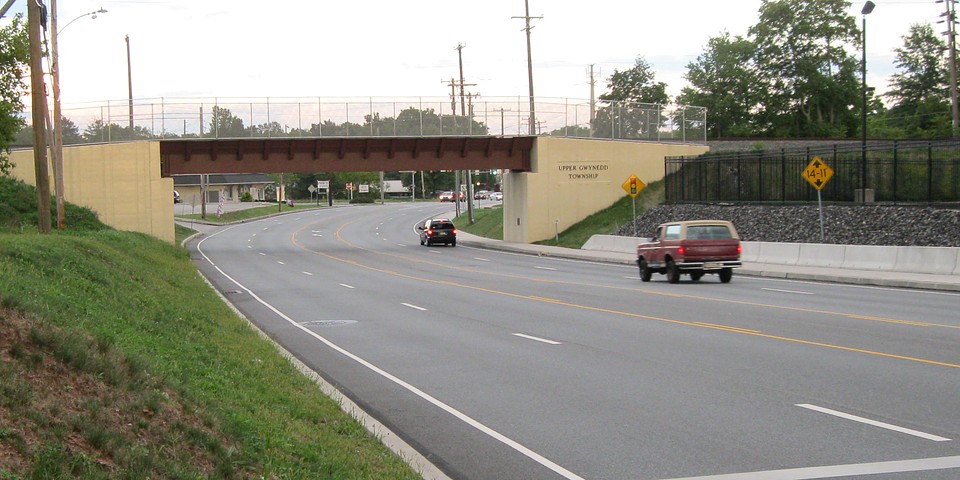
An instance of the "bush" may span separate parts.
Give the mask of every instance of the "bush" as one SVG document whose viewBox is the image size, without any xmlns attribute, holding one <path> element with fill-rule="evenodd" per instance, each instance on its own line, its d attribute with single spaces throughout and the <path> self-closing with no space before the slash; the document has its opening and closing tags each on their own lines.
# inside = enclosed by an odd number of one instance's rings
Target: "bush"
<svg viewBox="0 0 960 480">
<path fill-rule="evenodd" d="M 372 197 L 358 197 L 351 200 L 350 201 L 351 204 L 370 204 L 375 203 L 375 199 Z"/>
<path fill-rule="evenodd" d="M 240 197 L 240 202 L 253 202 L 253 198 L 250 192 L 244 192 Z"/>
</svg>

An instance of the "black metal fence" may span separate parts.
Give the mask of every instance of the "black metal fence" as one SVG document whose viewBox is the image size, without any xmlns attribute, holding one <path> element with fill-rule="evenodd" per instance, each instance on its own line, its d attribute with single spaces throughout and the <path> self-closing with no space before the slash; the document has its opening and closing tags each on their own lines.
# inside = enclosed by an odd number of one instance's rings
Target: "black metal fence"
<svg viewBox="0 0 960 480">
<path fill-rule="evenodd" d="M 939 140 L 934 141 L 870 141 L 865 149 L 860 142 L 789 150 L 711 154 L 694 157 L 670 157 L 666 158 L 665 199 L 667 203 L 701 202 L 808 202 L 817 200 L 817 191 L 801 174 L 816 155 L 835 172 L 821 191 L 824 201 L 839 202 L 859 201 L 858 191 L 865 186 L 868 200 L 871 189 L 876 202 L 927 203 L 960 202 L 960 140 Z"/>
</svg>

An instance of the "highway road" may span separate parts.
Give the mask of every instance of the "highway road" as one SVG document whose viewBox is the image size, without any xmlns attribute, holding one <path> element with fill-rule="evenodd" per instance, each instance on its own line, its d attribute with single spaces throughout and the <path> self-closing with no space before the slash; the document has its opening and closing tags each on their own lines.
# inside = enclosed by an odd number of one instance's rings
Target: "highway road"
<svg viewBox="0 0 960 480">
<path fill-rule="evenodd" d="M 197 266 L 234 305 L 264 331 L 455 479 L 799 479 L 803 478 L 960 479 L 960 294 L 754 278 L 736 275 L 730 284 L 720 284 L 716 276 L 670 285 L 663 275 L 641 284 L 635 267 L 523 255 L 459 246 L 420 247 L 415 226 L 422 219 L 447 214 L 451 208 L 434 202 L 343 207 L 299 212 L 222 228 L 190 243 Z"/>
</svg>

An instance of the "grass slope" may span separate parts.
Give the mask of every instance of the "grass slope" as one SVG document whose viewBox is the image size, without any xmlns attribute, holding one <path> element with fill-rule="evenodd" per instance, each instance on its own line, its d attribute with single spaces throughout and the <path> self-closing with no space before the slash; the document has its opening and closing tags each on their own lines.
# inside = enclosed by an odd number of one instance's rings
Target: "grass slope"
<svg viewBox="0 0 960 480">
<path fill-rule="evenodd" d="M 92 229 L 42 235 L 20 225 L 0 234 L 0 479 L 29 478 L 259 478 L 414 479 L 418 475 L 345 413 L 224 304 L 199 275 L 184 250 L 141 234 L 118 232 L 92 224 Z M 0 192 L 23 187 L 0 177 Z"/>
</svg>

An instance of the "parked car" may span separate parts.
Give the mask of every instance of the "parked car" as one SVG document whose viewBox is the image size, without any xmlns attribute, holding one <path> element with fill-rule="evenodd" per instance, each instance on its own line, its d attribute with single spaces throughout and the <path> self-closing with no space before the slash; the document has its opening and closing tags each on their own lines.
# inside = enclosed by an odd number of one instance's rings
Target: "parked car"
<svg viewBox="0 0 960 480">
<path fill-rule="evenodd" d="M 173 191 L 174 197 L 174 202 L 175 204 L 182 203 L 182 200 L 180 194 L 175 190 Z"/>
<path fill-rule="evenodd" d="M 732 281 L 733 269 L 741 266 L 740 256 L 742 251 L 738 234 L 731 222 L 722 220 L 676 221 L 657 226 L 650 242 L 640 243 L 637 247 L 637 261 L 641 281 L 649 282 L 653 273 L 666 274 L 669 283 L 678 283 L 681 274 L 689 274 L 693 281 L 697 281 L 705 274 L 718 274 L 721 282 L 726 283 Z"/>
<path fill-rule="evenodd" d="M 456 239 L 457 231 L 452 221 L 448 219 L 428 219 L 418 226 L 421 245 L 430 245 L 440 243 L 447 244 L 454 247 L 456 246 Z"/>
<path fill-rule="evenodd" d="M 503 193 L 501 192 L 493 192 L 489 194 L 489 199 L 495 201 L 502 201 L 503 199 Z"/>
</svg>

